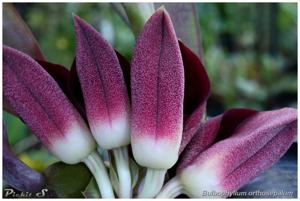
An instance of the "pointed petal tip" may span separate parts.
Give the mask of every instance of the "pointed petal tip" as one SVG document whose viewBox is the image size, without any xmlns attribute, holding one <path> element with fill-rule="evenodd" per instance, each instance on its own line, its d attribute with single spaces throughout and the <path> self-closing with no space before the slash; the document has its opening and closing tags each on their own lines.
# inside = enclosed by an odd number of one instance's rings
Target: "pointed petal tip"
<svg viewBox="0 0 300 201">
<path fill-rule="evenodd" d="M 163 15 L 165 14 L 168 15 L 168 13 L 164 5 L 161 6 L 157 9 L 155 13 Z"/>
<path fill-rule="evenodd" d="M 79 26 L 83 26 L 81 25 L 87 23 L 81 18 L 77 15 L 76 15 L 73 13 L 72 13 L 74 25 L 75 27 Z"/>
<path fill-rule="evenodd" d="M 165 11 L 165 7 L 166 6 L 162 5 L 156 10 L 159 11 Z"/>
<path fill-rule="evenodd" d="M 169 147 L 173 147 L 174 154 L 178 155 L 179 146 L 182 134 L 183 114 L 184 80 L 184 70 L 178 42 L 171 20 L 167 16 L 164 11 L 160 10 L 153 15 L 149 19 L 138 37 L 132 61 L 131 72 L 132 117 L 132 134 L 134 154 L 142 156 L 151 155 L 150 150 L 146 150 L 141 153 L 137 147 L 143 147 L 142 141 L 147 138 L 154 144 L 164 140 L 169 142 L 169 146 L 159 147 L 155 147 L 157 152 L 169 149 Z M 145 162 L 146 158 L 142 159 L 138 158 L 138 162 L 145 166 L 150 165 Z M 163 155 L 157 155 L 156 160 L 164 160 Z M 165 165 L 169 169 L 170 163 Z"/>
<path fill-rule="evenodd" d="M 75 29 L 76 36 L 77 34 L 78 36 L 78 31 L 84 29 L 94 29 L 90 24 L 83 19 L 77 15 L 73 15 L 73 21 Z"/>
<path fill-rule="evenodd" d="M 103 145 L 103 142 L 107 142 L 104 147 L 109 149 L 129 144 L 129 134 L 128 129 L 120 130 L 116 122 L 122 121 L 122 128 L 125 128 L 129 121 L 129 98 L 121 66 L 116 53 L 111 45 L 101 35 L 95 28 L 88 23 L 78 17 L 74 17 L 76 36 L 76 68 L 83 94 L 83 95 L 87 117 L 92 133 L 100 146 Z M 103 131 L 100 134 L 99 129 Z"/>
<path fill-rule="evenodd" d="M 147 24 L 151 22 L 152 23 L 154 23 L 154 21 L 160 22 L 161 20 L 163 24 L 168 25 L 167 27 L 168 29 L 172 29 L 173 31 L 174 27 L 173 29 L 173 24 L 170 16 L 168 12 L 165 8 L 163 4 L 162 6 L 158 8 L 155 12 L 149 19 L 146 23 Z M 174 32 L 175 34 L 175 31 Z"/>
</svg>

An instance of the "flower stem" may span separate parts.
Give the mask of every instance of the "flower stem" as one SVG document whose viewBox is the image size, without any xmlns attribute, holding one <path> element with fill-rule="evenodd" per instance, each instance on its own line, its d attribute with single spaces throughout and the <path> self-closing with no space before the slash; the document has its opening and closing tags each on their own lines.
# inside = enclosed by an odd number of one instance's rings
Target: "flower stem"
<svg viewBox="0 0 300 201">
<path fill-rule="evenodd" d="M 132 193 L 131 188 L 131 178 L 129 166 L 128 155 L 128 151 L 126 145 L 125 147 L 121 147 L 119 148 L 113 149 L 113 153 L 115 160 L 117 171 L 118 176 L 119 180 L 119 194 L 120 198 L 130 198 Z"/>
<path fill-rule="evenodd" d="M 167 184 L 165 184 L 163 188 L 161 190 L 156 197 L 157 198 L 175 198 L 179 195 L 184 193 L 184 189 L 183 187 L 178 180 L 177 177 L 175 177 L 170 180 L 169 180 Z"/>
<path fill-rule="evenodd" d="M 151 198 L 155 197 L 160 190 L 163 185 L 164 180 L 166 171 L 165 169 L 154 169 L 148 168 L 147 171 L 143 187 L 141 191 L 138 195 L 138 198 Z"/>
<path fill-rule="evenodd" d="M 110 182 L 109 177 L 107 173 L 106 169 L 102 160 L 99 156 L 96 151 L 93 151 L 89 156 L 82 160 L 85 163 L 92 173 L 96 180 L 99 188 L 100 193 L 102 198 L 114 198 L 114 195 L 111 183 Z"/>
</svg>

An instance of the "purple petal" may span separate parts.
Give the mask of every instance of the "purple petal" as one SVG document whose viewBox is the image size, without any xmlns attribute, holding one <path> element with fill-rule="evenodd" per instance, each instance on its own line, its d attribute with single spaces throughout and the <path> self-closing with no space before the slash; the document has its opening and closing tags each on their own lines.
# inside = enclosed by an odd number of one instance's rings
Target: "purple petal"
<svg viewBox="0 0 300 201">
<path fill-rule="evenodd" d="M 129 96 L 131 92 L 130 89 L 131 89 L 130 82 L 130 64 L 127 60 L 122 54 L 115 50 L 115 52 L 118 58 L 120 65 L 121 66 L 125 81 L 127 88 Z"/>
<path fill-rule="evenodd" d="M 164 5 L 166 9 L 169 13 L 173 22 L 174 22 L 174 28 L 178 38 L 182 41 L 200 58 L 201 62 L 203 62 L 204 56 L 203 57 L 203 52 L 200 22 L 200 18 L 198 16 L 198 12 L 197 5 L 198 4 L 181 2 L 182 3 L 173 3 L 169 4 L 161 3 L 155 3 L 155 7 L 159 7 L 163 5 Z"/>
<path fill-rule="evenodd" d="M 12 107 L 6 99 L 7 98 L 3 97 L 3 108 L 5 111 L 10 113 L 16 116 L 17 116 L 17 114 L 13 109 Z"/>
<path fill-rule="evenodd" d="M 184 127 L 181 145 L 180 146 L 180 154 L 184 149 L 185 147 L 199 128 L 202 121 L 205 110 L 207 100 L 210 94 L 210 82 L 207 74 L 203 65 L 198 57 L 187 47 L 181 42 L 179 41 L 181 53 L 183 61 L 185 73 L 185 83 L 184 106 Z"/>
<path fill-rule="evenodd" d="M 20 191 L 29 192 L 36 192 L 40 190 L 45 184 L 45 180 L 44 176 L 40 173 L 32 169 L 25 164 L 21 161 L 18 158 L 13 152 L 10 147 L 7 137 L 7 133 L 4 124 L 3 127 L 3 178 L 6 183 L 16 189 Z"/>
<path fill-rule="evenodd" d="M 40 60 L 36 60 L 52 77 L 57 83 L 66 95 L 68 93 L 67 82 L 69 78 L 69 70 L 67 69 L 63 66 L 56 64 L 51 63 L 46 61 Z"/>
<path fill-rule="evenodd" d="M 203 124 L 202 128 L 198 130 L 184 150 L 180 157 L 181 160 L 178 165 L 177 171 L 179 172 L 193 162 L 197 157 L 201 153 L 214 143 L 226 138 L 233 134 L 236 128 L 245 120 L 258 112 L 254 111 L 256 110 L 238 108 L 236 109 L 231 109 L 222 114 L 215 117 L 209 120 Z"/>
<path fill-rule="evenodd" d="M 94 142 L 86 125 L 81 117 L 55 81 L 38 63 L 28 56 L 14 49 L 8 47 L 4 47 L 3 66 L 3 84 L 4 96 L 12 107 L 22 119 L 48 148 L 60 159 L 67 163 L 77 163 L 94 149 Z"/>
<path fill-rule="evenodd" d="M 36 59 L 43 60 L 44 60 L 44 57 L 35 38 L 29 28 L 26 24 L 21 17 L 18 12 L 11 3 L 6 3 L 2 5 L 4 6 L 3 10 L 3 44 L 12 47 L 21 51 L 27 54 Z"/>
<path fill-rule="evenodd" d="M 247 119 L 240 125 L 236 129 L 233 135 L 215 144 L 198 156 L 191 164 L 180 171 L 179 176 L 181 181 L 189 195 L 193 197 L 200 197 L 204 191 L 229 192 L 235 191 L 272 166 L 289 148 L 296 136 L 297 132 L 297 110 L 290 108 L 285 108 L 279 110 L 260 112 Z"/>
<path fill-rule="evenodd" d="M 132 145 L 134 157 L 140 165 L 155 168 L 163 168 L 168 169 L 175 163 L 178 157 L 178 152 L 182 136 L 183 118 L 184 75 L 183 64 L 177 38 L 170 18 L 168 14 L 165 10 L 159 9 L 147 22 L 138 38 L 135 49 L 131 69 L 132 120 Z"/>
<path fill-rule="evenodd" d="M 68 80 L 67 85 L 67 91 L 65 92 L 68 97 L 79 112 L 83 118 L 87 121 L 86 113 L 84 103 L 83 93 L 82 92 L 79 79 L 76 68 L 76 58 L 75 58 L 72 64 L 71 69 L 69 72 Z M 130 65 L 128 61 L 118 52 L 115 50 L 117 56 L 121 66 L 126 84 L 128 90 L 129 88 L 130 90 Z"/>
<path fill-rule="evenodd" d="M 71 68 L 71 69 L 69 72 L 69 77 L 67 85 L 69 97 L 73 104 L 79 112 L 83 118 L 87 121 L 86 113 L 84 104 L 84 100 L 83 95 L 80 84 L 79 77 L 77 73 L 76 64 L 76 57 L 73 61 Z"/>
<path fill-rule="evenodd" d="M 68 94 L 67 81 L 69 78 L 69 71 L 64 67 L 60 65 L 54 64 L 41 60 L 36 60 L 54 79 L 67 96 Z M 12 108 L 9 104 L 8 102 L 4 97 L 3 102 L 4 103 L 3 106 L 4 110 L 5 110 L 15 115 L 17 115 L 15 111 L 14 112 Z"/>
<path fill-rule="evenodd" d="M 129 120 L 129 99 L 121 67 L 114 49 L 100 35 L 95 29 L 75 15 L 74 20 L 77 41 L 76 54 L 76 66 L 82 89 L 88 121 L 93 134 L 96 140 L 101 147 L 108 149 L 128 145 L 130 141 Z"/>
</svg>

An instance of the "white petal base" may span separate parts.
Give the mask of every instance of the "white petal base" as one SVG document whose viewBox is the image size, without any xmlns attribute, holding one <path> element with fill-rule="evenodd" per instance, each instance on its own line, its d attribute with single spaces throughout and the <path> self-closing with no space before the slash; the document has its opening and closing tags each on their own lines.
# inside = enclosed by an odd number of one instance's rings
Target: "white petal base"
<svg viewBox="0 0 300 201">
<path fill-rule="evenodd" d="M 208 161 L 204 163 L 206 164 L 200 165 L 201 167 L 194 165 L 188 167 L 183 170 L 182 171 L 179 176 L 180 181 L 184 188 L 187 194 L 188 195 L 193 198 L 221 198 L 220 193 L 223 193 L 222 189 L 219 185 L 219 178 L 217 175 L 217 169 L 220 164 L 216 164 L 213 159 L 208 159 Z"/>
<path fill-rule="evenodd" d="M 128 145 L 130 142 L 130 132 L 129 123 L 127 119 L 125 118 L 120 118 L 118 119 L 112 120 L 111 125 L 102 122 L 96 123 L 95 122 L 93 126 L 91 126 L 92 132 L 98 144 L 101 148 L 107 149 L 111 149 L 120 147 Z"/>
<path fill-rule="evenodd" d="M 69 132 L 66 133 L 64 137 L 57 140 L 53 143 L 52 142 L 51 149 L 52 153 L 58 157 L 61 160 L 66 163 L 71 164 L 75 164 L 80 162 L 92 152 L 96 148 L 96 144 L 91 134 L 88 129 L 88 128 L 81 127 L 76 125 L 69 129 Z"/>
<path fill-rule="evenodd" d="M 156 139 L 156 140 L 152 138 L 141 137 L 140 139 L 133 139 L 132 144 L 132 148 L 134 157 L 138 164 L 149 168 L 158 169 L 168 169 L 172 167 L 176 162 L 178 159 L 179 143 L 173 143 L 172 141 L 165 139 Z"/>
</svg>

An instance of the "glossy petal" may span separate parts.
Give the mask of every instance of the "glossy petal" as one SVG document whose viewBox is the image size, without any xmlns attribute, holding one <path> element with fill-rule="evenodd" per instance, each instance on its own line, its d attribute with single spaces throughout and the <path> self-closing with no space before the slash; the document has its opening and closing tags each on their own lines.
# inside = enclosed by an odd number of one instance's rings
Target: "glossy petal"
<svg viewBox="0 0 300 201">
<path fill-rule="evenodd" d="M 122 146 L 128 145 L 130 141 L 129 120 L 129 101 L 128 94 L 121 67 L 114 49 L 100 35 L 95 29 L 75 15 L 74 20 L 77 44 L 76 49 L 76 66 L 82 89 L 88 121 L 94 137 L 100 146 L 106 149 L 110 149 Z"/>
<path fill-rule="evenodd" d="M 77 163 L 94 149 L 95 145 L 91 135 L 86 125 L 81 117 L 55 81 L 38 63 L 28 56 L 14 49 L 8 47 L 4 47 L 3 52 L 4 52 L 3 63 L 4 68 L 3 73 L 3 84 L 4 96 L 12 107 L 22 119 L 48 148 L 60 159 L 67 163 Z"/>
<path fill-rule="evenodd" d="M 183 64 L 177 39 L 168 13 L 164 9 L 159 9 L 148 21 L 145 25 L 137 41 L 134 53 L 131 69 L 132 120 L 132 145 L 134 157 L 139 164 L 147 167 L 168 169 L 177 161 L 179 148 L 182 136 L 183 118 L 184 72 Z"/>
<path fill-rule="evenodd" d="M 188 166 L 181 170 L 179 174 L 180 180 L 188 194 L 192 197 L 202 197 L 204 191 L 213 192 L 211 191 L 222 192 L 234 192 L 254 178 L 272 166 L 289 148 L 296 136 L 297 132 L 297 110 L 289 108 L 285 108 L 279 110 L 260 112 L 247 119 L 240 125 L 236 129 L 233 135 L 225 139 L 218 142 L 202 153 Z"/>
<path fill-rule="evenodd" d="M 180 146 L 180 153 L 182 152 L 187 144 L 191 139 L 198 129 L 199 129 L 202 122 L 205 110 L 207 100 L 210 94 L 210 82 L 208 76 L 204 67 L 200 60 L 195 53 L 194 53 L 187 47 L 181 42 L 179 41 L 181 53 L 183 61 L 185 74 L 185 83 L 184 106 L 184 127 L 181 145 Z"/>
</svg>

